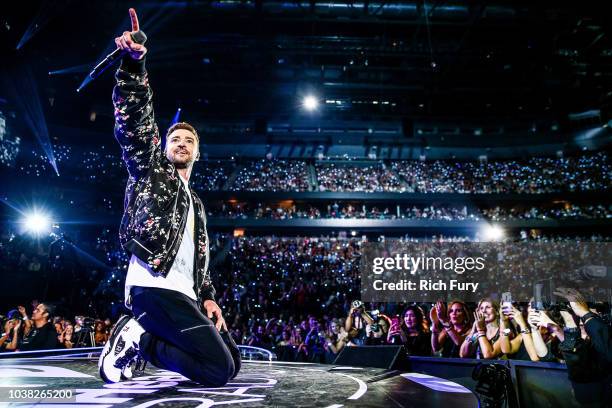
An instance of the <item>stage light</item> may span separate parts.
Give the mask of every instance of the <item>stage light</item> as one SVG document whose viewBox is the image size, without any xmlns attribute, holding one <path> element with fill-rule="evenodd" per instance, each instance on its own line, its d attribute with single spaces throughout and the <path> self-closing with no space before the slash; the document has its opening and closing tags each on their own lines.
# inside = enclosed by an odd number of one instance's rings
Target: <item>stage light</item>
<svg viewBox="0 0 612 408">
<path fill-rule="evenodd" d="M 497 225 L 488 225 L 483 228 L 482 232 L 482 236 L 485 241 L 499 241 L 504 238 L 505 234 L 504 230 L 501 227 Z"/>
<path fill-rule="evenodd" d="M 49 163 L 59 177 L 59 172 L 50 137 L 44 112 L 42 100 L 39 93 L 40 86 L 29 66 L 25 66 L 11 72 L 3 82 L 9 93 L 13 96 L 24 123 L 28 128 L 39 143 L 40 147 L 45 154 Z"/>
<path fill-rule="evenodd" d="M 28 26 L 18 43 L 16 47 L 17 50 L 21 50 L 21 48 L 53 18 L 58 15 L 62 14 L 63 9 L 69 2 L 42 2 L 37 14 Z"/>
<path fill-rule="evenodd" d="M 51 71 L 48 72 L 48 76 L 59 75 L 78 73 L 82 73 L 89 72 L 91 69 L 92 63 L 87 63 L 89 64 L 84 64 Z"/>
<path fill-rule="evenodd" d="M 179 122 L 181 113 L 182 111 L 180 107 L 179 107 L 176 112 L 172 120 L 171 125 L 171 126 Z"/>
<path fill-rule="evenodd" d="M 35 209 L 33 212 L 25 215 L 23 222 L 25 229 L 32 234 L 37 235 L 41 235 L 49 231 L 51 226 L 51 221 L 50 217 L 46 214 Z"/>
<path fill-rule="evenodd" d="M 308 111 L 312 111 L 316 110 L 319 104 L 319 103 L 316 97 L 312 95 L 309 95 L 303 98 L 303 107 Z"/>
</svg>

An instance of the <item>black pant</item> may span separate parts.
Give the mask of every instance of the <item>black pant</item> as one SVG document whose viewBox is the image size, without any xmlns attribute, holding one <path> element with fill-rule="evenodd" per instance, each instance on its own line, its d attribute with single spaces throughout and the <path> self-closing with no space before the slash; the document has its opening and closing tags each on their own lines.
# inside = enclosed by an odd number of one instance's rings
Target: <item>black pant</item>
<svg viewBox="0 0 612 408">
<path fill-rule="evenodd" d="M 240 367 L 240 352 L 228 332 L 219 333 L 214 324 L 198 307 L 197 302 L 178 292 L 164 289 L 139 287 L 132 290 L 132 310 L 136 319 L 147 332 L 141 336 L 140 351 L 145 360 L 158 367 L 179 373 L 192 380 L 206 386 L 223 386 L 237 374 Z"/>
</svg>

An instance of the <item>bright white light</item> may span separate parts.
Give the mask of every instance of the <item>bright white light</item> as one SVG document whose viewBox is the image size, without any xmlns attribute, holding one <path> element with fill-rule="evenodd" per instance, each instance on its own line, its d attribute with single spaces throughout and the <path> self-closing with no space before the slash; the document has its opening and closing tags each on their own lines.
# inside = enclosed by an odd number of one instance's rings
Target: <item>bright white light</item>
<svg viewBox="0 0 612 408">
<path fill-rule="evenodd" d="M 27 231 L 33 234 L 38 235 L 42 234 L 49 231 L 51 226 L 51 222 L 50 218 L 46 214 L 36 211 L 35 211 L 30 214 L 26 215 L 23 222 L 25 227 Z"/>
<path fill-rule="evenodd" d="M 485 227 L 484 226 L 482 233 L 483 237 L 485 241 L 498 241 L 502 239 L 505 235 L 504 231 L 500 226 L 496 225 L 489 225 Z"/>
<path fill-rule="evenodd" d="M 316 109 L 317 109 L 319 103 L 317 99 L 313 95 L 309 95 L 303 98 L 303 107 L 308 111 L 312 111 Z"/>
</svg>

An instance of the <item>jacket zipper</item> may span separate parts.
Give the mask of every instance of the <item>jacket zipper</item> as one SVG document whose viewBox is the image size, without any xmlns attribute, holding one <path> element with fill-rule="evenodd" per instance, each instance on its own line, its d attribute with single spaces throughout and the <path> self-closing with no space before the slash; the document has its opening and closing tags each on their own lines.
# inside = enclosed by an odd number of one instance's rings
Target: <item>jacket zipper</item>
<svg viewBox="0 0 612 408">
<path fill-rule="evenodd" d="M 177 191 L 173 210 L 172 221 L 174 221 L 176 214 L 178 199 L 180 192 L 181 182 L 180 178 Z M 177 230 L 171 246 L 170 245 L 169 251 L 171 251 L 174 247 L 180 234 L 180 232 L 182 225 L 182 221 Z"/>
<path fill-rule="evenodd" d="M 150 254 L 153 254 L 153 252 L 151 251 L 138 241 L 137 239 L 133 238 L 132 240 L 142 248 Z"/>
<path fill-rule="evenodd" d="M 196 206 L 196 200 L 192 198 L 194 206 L 194 216 L 195 220 L 194 225 L 194 253 L 193 272 L 195 284 L 195 288 L 196 296 L 199 300 L 201 291 L 199 281 L 200 274 L 198 272 L 197 264 L 199 236 L 199 215 Z M 188 193 L 191 194 L 191 192 Z"/>
</svg>

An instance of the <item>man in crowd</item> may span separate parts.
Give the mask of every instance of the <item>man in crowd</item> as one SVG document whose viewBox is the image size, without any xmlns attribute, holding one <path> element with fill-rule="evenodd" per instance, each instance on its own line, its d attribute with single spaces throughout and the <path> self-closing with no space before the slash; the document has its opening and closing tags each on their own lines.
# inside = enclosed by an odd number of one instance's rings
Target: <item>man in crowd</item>
<svg viewBox="0 0 612 408">
<path fill-rule="evenodd" d="M 136 318 L 124 316 L 117 322 L 99 359 L 99 373 L 104 382 L 114 383 L 131 376 L 130 365 L 141 357 L 158 367 L 177 372 L 192 380 L 207 386 L 222 386 L 237 374 L 240 364 L 240 354 L 228 331 L 220 309 L 214 299 L 215 292 L 208 273 L 209 247 L 204 206 L 188 184 L 194 163 L 199 159 L 199 137 L 194 127 L 186 123 L 175 124 L 167 131 L 165 152 L 161 148 L 161 141 L 153 113 L 152 94 L 145 68 L 146 47 L 133 40 L 141 35 L 135 9 L 129 9 L 133 30 L 115 39 L 117 47 L 125 53 L 116 75 L 117 83 L 113 95 L 116 122 L 115 135 L 122 149 L 129 176 L 126 192 L 124 213 L 120 229 L 120 242 L 131 255 L 126 281 L 126 307 L 131 308 Z"/>
<path fill-rule="evenodd" d="M 28 319 L 23 308 L 22 317 L 14 320 L 11 341 L 4 347 L 8 351 L 28 351 L 54 349 L 58 347 L 57 335 L 52 322 L 54 307 L 47 303 L 39 303 L 32 313 L 31 319 Z M 20 339 L 20 329 L 25 326 L 28 320 L 32 320 L 27 325 L 32 327 L 24 333 L 23 338 Z M 20 313 L 22 311 L 20 306 Z"/>
</svg>

